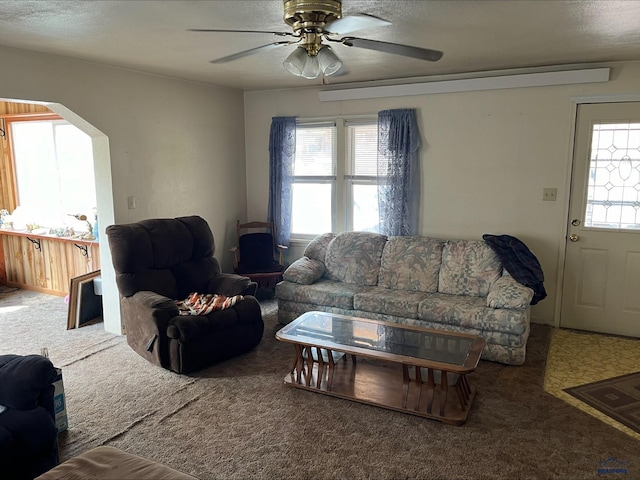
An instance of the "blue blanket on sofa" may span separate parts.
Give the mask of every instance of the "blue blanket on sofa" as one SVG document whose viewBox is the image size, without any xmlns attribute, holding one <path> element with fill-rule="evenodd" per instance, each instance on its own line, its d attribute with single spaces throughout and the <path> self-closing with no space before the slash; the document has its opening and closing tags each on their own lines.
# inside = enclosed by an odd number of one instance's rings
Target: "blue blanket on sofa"
<svg viewBox="0 0 640 480">
<path fill-rule="evenodd" d="M 520 283 L 534 290 L 534 295 L 531 301 L 531 305 L 534 305 L 547 296 L 544 286 L 544 275 L 540 263 L 536 257 L 523 242 L 515 237 L 508 235 L 496 235 L 486 234 L 482 237 L 485 241 L 499 257 L 505 268 L 514 279 Z"/>
</svg>

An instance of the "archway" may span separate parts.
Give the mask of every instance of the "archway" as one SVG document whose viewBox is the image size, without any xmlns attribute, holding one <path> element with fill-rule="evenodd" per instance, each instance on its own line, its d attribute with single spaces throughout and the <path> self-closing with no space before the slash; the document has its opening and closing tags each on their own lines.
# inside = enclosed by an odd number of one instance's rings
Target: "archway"
<svg viewBox="0 0 640 480">
<path fill-rule="evenodd" d="M 110 260 L 111 256 L 110 251 L 104 230 L 105 226 L 115 223 L 111 169 L 111 162 L 108 137 L 102 132 L 62 104 L 20 99 L 1 99 L 8 102 L 36 104 L 45 106 L 84 132 L 91 138 L 92 142 L 96 192 L 96 206 L 99 213 L 99 233 L 101 240 L 99 244 L 100 258 L 104 259 L 101 263 L 101 270 L 103 294 L 103 311 L 104 329 L 112 333 L 122 334 L 122 326 L 119 303 L 119 296 L 115 281 L 115 273 Z"/>
</svg>

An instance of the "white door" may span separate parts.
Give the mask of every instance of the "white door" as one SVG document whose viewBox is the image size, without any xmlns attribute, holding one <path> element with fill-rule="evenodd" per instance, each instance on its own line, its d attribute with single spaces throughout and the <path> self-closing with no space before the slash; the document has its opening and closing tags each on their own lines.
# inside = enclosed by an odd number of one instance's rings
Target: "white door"
<svg viewBox="0 0 640 480">
<path fill-rule="evenodd" d="M 640 337 L 640 102 L 626 103 L 586 104 L 578 107 L 574 152 L 563 289 L 560 326 L 570 328 L 636 337 Z"/>
</svg>

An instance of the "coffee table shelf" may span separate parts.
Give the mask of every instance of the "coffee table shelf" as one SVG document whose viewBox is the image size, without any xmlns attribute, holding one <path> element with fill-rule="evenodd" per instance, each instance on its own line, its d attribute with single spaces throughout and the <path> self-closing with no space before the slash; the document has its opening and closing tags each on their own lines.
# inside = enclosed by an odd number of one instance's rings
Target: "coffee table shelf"
<svg viewBox="0 0 640 480">
<path fill-rule="evenodd" d="M 460 425 L 466 422 L 475 393 L 466 376 L 475 370 L 485 343 L 481 337 L 453 332 L 447 332 L 321 312 L 307 312 L 277 332 L 276 339 L 294 344 L 295 358 L 291 371 L 283 381 L 290 386 L 437 420 L 454 425 Z"/>
</svg>

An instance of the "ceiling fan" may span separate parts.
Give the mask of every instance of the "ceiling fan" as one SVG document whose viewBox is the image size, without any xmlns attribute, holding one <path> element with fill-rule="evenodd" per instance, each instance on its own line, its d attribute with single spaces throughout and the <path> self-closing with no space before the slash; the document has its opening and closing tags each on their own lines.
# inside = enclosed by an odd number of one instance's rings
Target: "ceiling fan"
<svg viewBox="0 0 640 480">
<path fill-rule="evenodd" d="M 355 47 L 378 51 L 430 61 L 438 61 L 444 54 L 440 51 L 388 42 L 367 39 L 350 36 L 336 37 L 356 31 L 388 25 L 392 23 L 378 17 L 363 13 L 358 13 L 342 17 L 342 0 L 284 0 L 284 21 L 292 28 L 293 32 L 279 32 L 254 30 L 204 29 L 188 29 L 195 32 L 252 33 L 271 34 L 282 37 L 294 37 L 290 40 L 279 41 L 246 50 L 210 61 L 215 64 L 228 62 L 286 45 L 298 45 L 282 64 L 292 74 L 310 79 L 316 78 L 321 74 L 325 76 L 334 74 L 342 67 L 342 63 L 330 47 L 329 42 L 339 43 L 349 47 Z"/>
</svg>

